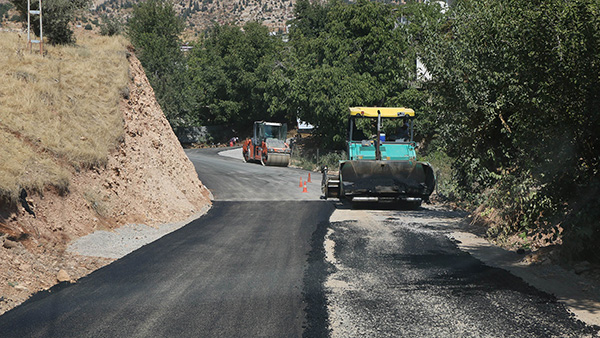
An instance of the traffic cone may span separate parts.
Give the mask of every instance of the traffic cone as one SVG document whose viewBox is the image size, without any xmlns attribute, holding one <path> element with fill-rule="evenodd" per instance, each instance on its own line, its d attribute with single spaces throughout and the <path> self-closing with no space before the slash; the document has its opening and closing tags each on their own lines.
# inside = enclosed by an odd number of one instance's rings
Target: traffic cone
<svg viewBox="0 0 600 338">
<path fill-rule="evenodd" d="M 301 177 L 300 180 L 299 187 L 303 187 L 303 182 Z"/>
<path fill-rule="evenodd" d="M 307 182 L 305 181 L 303 185 L 303 189 L 302 193 L 306 193 L 308 192 L 307 189 Z"/>
<path fill-rule="evenodd" d="M 309 171 L 308 175 L 308 179 L 307 182 L 310 183 L 312 183 L 311 178 L 311 174 Z"/>
</svg>

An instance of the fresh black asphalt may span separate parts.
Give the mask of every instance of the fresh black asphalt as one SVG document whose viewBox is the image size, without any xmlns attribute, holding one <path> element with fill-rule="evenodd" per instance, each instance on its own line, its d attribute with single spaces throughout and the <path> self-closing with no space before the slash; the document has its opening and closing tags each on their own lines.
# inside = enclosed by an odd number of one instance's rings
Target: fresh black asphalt
<svg viewBox="0 0 600 338">
<path fill-rule="evenodd" d="M 300 337 L 307 325 L 305 313 L 305 298 L 313 297 L 305 292 L 303 282 L 310 245 L 310 239 L 318 224 L 326 222 L 333 208 L 329 203 L 316 201 L 294 202 L 216 202 L 207 215 L 105 267 L 69 286 L 55 288 L 37 295 L 25 303 L 0 317 L 0 337 L 254 337 L 261 336 Z"/>
<path fill-rule="evenodd" d="M 217 200 L 206 215 L 178 230 L 118 260 L 71 285 L 63 284 L 36 295 L 20 306 L 0 316 L 0 337 L 254 337 L 258 336 L 299 337 L 308 329 L 323 332 L 327 324 L 319 281 L 308 274 L 314 234 L 318 228 L 324 229 L 334 208 L 331 203 L 319 200 L 318 183 L 308 184 L 309 193 L 303 193 L 299 185 L 300 179 L 307 180 L 307 172 L 298 169 L 265 167 L 218 156 L 216 150 L 209 149 L 204 151 L 192 150 L 187 153 L 196 166 L 201 179 L 213 192 Z"/>
</svg>

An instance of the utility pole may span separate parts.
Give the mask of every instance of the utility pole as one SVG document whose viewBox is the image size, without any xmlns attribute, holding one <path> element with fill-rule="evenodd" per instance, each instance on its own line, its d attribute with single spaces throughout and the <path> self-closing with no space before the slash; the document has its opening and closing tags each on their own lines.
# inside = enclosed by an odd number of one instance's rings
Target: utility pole
<svg viewBox="0 0 600 338">
<path fill-rule="evenodd" d="M 40 54 L 43 55 L 43 40 L 42 17 L 42 4 L 41 0 L 38 0 L 38 10 L 31 10 L 31 0 L 27 0 L 27 21 L 28 19 L 27 33 L 28 47 L 31 54 L 32 50 L 32 43 L 38 43 L 40 47 Z M 31 35 L 31 15 L 39 15 L 39 40 L 32 40 Z"/>
</svg>

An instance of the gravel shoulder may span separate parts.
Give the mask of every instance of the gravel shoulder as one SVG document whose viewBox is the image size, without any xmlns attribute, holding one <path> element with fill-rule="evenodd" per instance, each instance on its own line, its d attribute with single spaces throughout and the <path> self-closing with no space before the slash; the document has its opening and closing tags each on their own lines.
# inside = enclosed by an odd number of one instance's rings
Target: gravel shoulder
<svg viewBox="0 0 600 338">
<path fill-rule="evenodd" d="M 67 251 L 78 255 L 116 259 L 120 258 L 140 248 L 145 245 L 155 241 L 168 234 L 188 224 L 204 215 L 210 209 L 210 205 L 207 205 L 199 212 L 184 221 L 169 223 L 156 226 L 150 226 L 143 224 L 129 224 L 110 231 L 101 230 L 79 238 L 68 245 Z"/>
<path fill-rule="evenodd" d="M 212 205 L 207 205 L 199 211 L 184 221 L 163 224 L 156 226 L 151 226 L 144 224 L 128 224 L 109 231 L 100 230 L 79 238 L 68 245 L 67 250 L 70 253 L 86 256 L 109 258 L 110 259 L 118 259 L 140 248 L 145 245 L 149 244 L 199 218 L 207 213 Z M 221 151 L 217 155 L 237 159 L 242 159 L 241 151 L 239 147 Z"/>
<path fill-rule="evenodd" d="M 86 256 L 109 258 L 110 259 L 118 259 L 140 248 L 145 245 L 149 244 L 199 218 L 207 213 L 211 206 L 206 204 L 200 211 L 183 221 L 163 224 L 156 226 L 151 226 L 144 224 L 128 224 L 110 231 L 100 230 L 79 238 L 68 245 L 67 250 L 70 253 Z M 236 148 L 218 152 L 218 155 L 241 160 L 243 159 L 240 148 Z"/>
</svg>

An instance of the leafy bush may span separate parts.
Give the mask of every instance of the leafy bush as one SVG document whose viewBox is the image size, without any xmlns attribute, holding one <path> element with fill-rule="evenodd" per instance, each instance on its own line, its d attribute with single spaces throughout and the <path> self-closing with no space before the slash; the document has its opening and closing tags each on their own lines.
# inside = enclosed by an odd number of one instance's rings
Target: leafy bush
<svg viewBox="0 0 600 338">
<path fill-rule="evenodd" d="M 346 160 L 348 155 L 343 151 L 330 151 L 320 150 L 317 154 L 316 149 L 312 149 L 315 151 L 307 152 L 300 152 L 294 153 L 292 159 L 291 163 L 296 166 L 302 168 L 306 170 L 316 171 L 320 170 L 323 166 L 327 166 L 331 170 L 337 170 L 340 160 Z"/>
<path fill-rule="evenodd" d="M 591 46 L 600 46 L 600 20 L 597 15 L 600 5 L 594 0 L 527 2 L 505 3 L 487 0 L 458 2 L 447 14 L 446 25 L 429 27 L 423 31 L 421 53 L 434 79 L 425 87 L 431 91 L 441 137 L 448 154 L 454 158 L 454 175 L 458 185 L 460 197 L 468 199 L 476 205 L 485 205 L 497 209 L 508 231 L 518 232 L 530 229 L 542 230 L 552 225 L 561 225 L 565 230 L 565 241 L 587 239 L 571 247 L 593 245 L 591 239 L 600 240 L 597 223 L 581 224 L 593 211 L 582 206 L 583 196 L 588 196 L 600 180 L 600 134 L 600 83 L 597 75 L 600 71 L 600 49 Z"/>
<path fill-rule="evenodd" d="M 88 23 L 88 25 L 87 23 L 84 27 L 85 30 L 91 30 L 93 29 L 92 25 Z"/>
<path fill-rule="evenodd" d="M 113 36 L 119 34 L 121 34 L 123 30 L 123 24 L 121 20 L 119 18 L 115 17 L 110 17 L 106 15 L 102 17 L 102 23 L 100 26 L 100 34 L 106 36 Z"/>
<path fill-rule="evenodd" d="M 13 5 L 9 3 L 0 3 L 0 19 L 1 19 L 6 16 L 8 19 L 8 11 L 13 8 Z"/>
<path fill-rule="evenodd" d="M 436 184 L 436 192 L 439 199 L 444 200 L 451 200 L 456 201 L 458 196 L 458 188 L 453 176 L 453 164 L 454 160 L 441 150 L 437 149 L 419 157 L 418 160 L 428 162 L 431 164 L 435 171 L 437 181 Z"/>
</svg>

